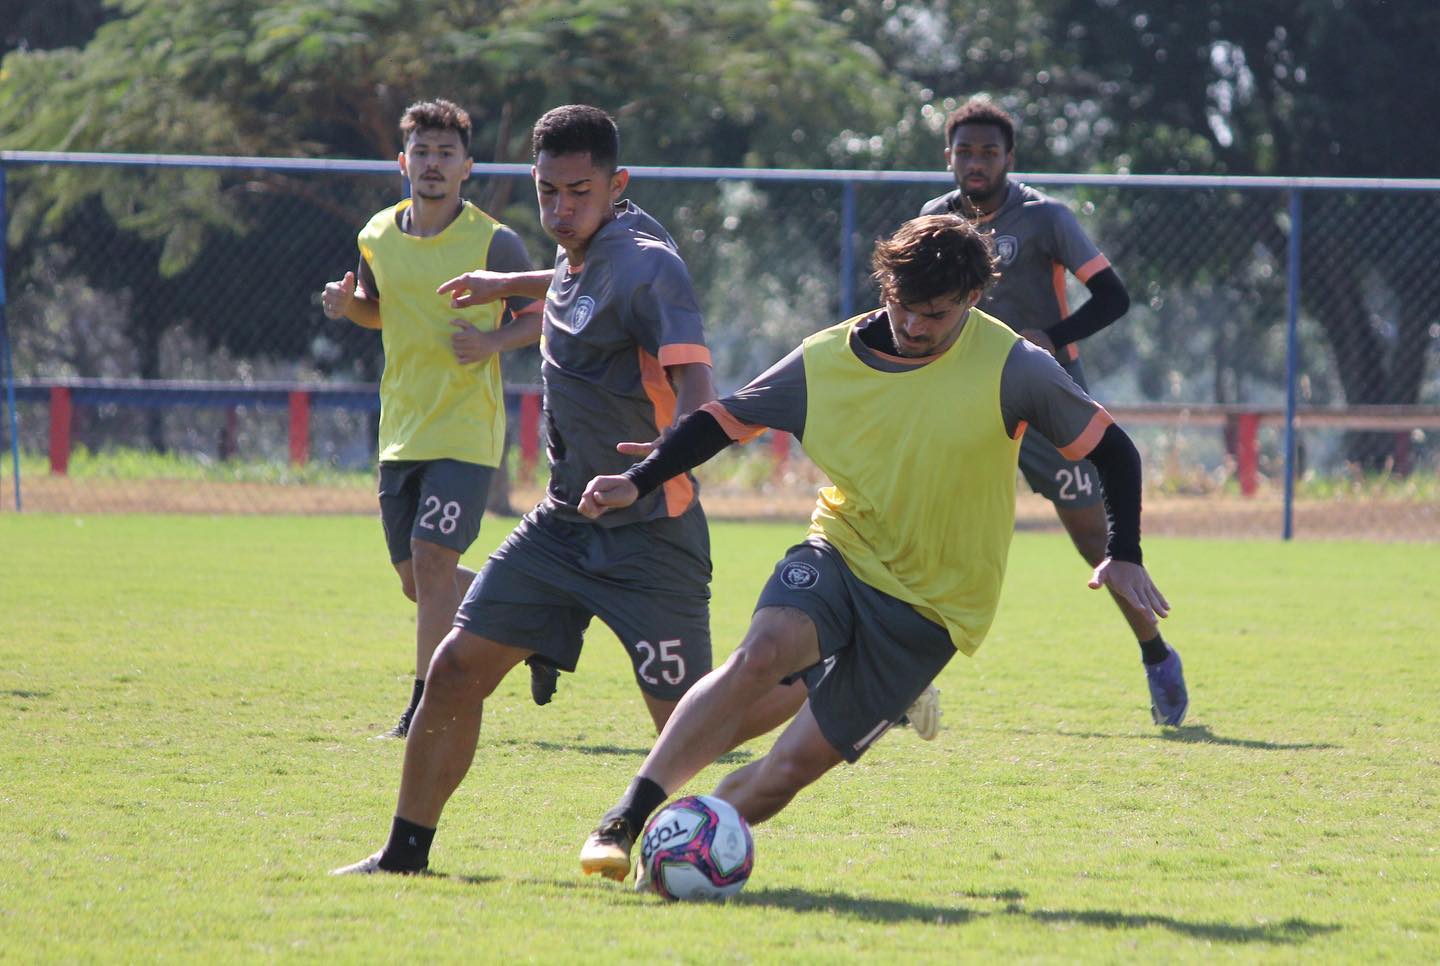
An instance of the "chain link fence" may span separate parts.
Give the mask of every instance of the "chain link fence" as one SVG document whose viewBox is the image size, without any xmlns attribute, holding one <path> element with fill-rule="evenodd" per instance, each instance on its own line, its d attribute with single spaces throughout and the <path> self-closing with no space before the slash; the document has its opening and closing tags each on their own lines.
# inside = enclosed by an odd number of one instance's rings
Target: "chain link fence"
<svg viewBox="0 0 1440 966">
<path fill-rule="evenodd" d="M 53 156 L 2 154 L 0 210 L 8 242 L 3 280 L 6 357 L 0 511 L 374 512 L 375 385 L 383 365 L 379 334 L 323 318 L 317 294 L 356 263 L 355 233 L 369 215 L 400 198 L 405 187 L 388 163 Z M 1146 532 L 1398 539 L 1440 539 L 1440 273 L 1440 184 L 1019 175 L 1070 204 L 1132 292 L 1130 313 L 1081 347 L 1093 391 L 1135 436 L 1146 462 Z M 668 226 L 685 254 L 705 309 L 721 389 L 742 384 L 818 328 L 870 307 L 876 297 L 866 274 L 870 245 L 951 186 L 944 174 L 635 168 L 629 196 Z M 725 454 L 702 472 L 712 513 L 804 514 L 820 478 L 784 439 Z M 543 486 L 532 417 L 539 354 L 530 348 L 504 360 L 511 413 L 513 506 L 523 508 Z M 527 167 L 482 166 L 466 196 L 520 232 L 538 266 L 549 264 L 554 247 L 539 230 Z M 1048 504 L 1022 498 L 1022 522 L 1054 523 Z M 1072 277 L 1071 304 L 1087 297 Z"/>
</svg>

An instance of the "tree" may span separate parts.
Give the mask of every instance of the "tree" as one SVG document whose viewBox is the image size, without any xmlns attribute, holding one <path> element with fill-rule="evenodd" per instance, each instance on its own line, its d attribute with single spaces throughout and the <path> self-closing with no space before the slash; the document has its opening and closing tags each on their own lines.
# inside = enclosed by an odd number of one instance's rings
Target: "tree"
<svg viewBox="0 0 1440 966">
<path fill-rule="evenodd" d="M 1131 170 L 1402 178 L 1433 176 L 1433 159 L 1440 150 L 1440 131 L 1404 107 L 1440 103 L 1440 73 L 1430 69 L 1440 28 L 1440 7 L 1423 1 L 1345 0 L 1299 3 L 1276 0 L 1214 0 L 1205 4 L 1123 4 L 1110 0 L 1067 0 L 1061 15 L 1074 24 L 1069 43 L 1074 56 L 1098 74 L 1116 78 L 1109 151 L 1129 156 Z M 1415 194 L 1376 213 L 1385 197 L 1371 194 L 1309 193 L 1304 197 L 1304 310 L 1321 327 L 1348 403 L 1417 403 L 1440 296 L 1440 282 L 1413 241 L 1431 231 L 1440 213 L 1440 197 Z M 1348 446 L 1351 459 L 1367 467 L 1380 468 L 1393 443 L 1388 437 L 1355 433 Z M 1284 231 L 1261 240 L 1283 264 Z M 1374 227 L 1376 244 L 1357 245 L 1356 225 Z"/>
<path fill-rule="evenodd" d="M 467 3 L 438 0 L 115 0 L 114 15 L 82 49 L 13 51 L 0 72 L 0 137 L 12 148 L 210 154 L 394 158 L 400 147 L 395 123 L 407 102 L 444 95 L 467 106 L 475 123 L 474 152 L 483 160 L 528 159 L 528 122 L 559 102 L 587 101 L 610 108 L 621 121 L 629 163 L 810 164 L 825 161 L 830 134 L 846 122 L 875 120 L 895 113 L 899 87 L 882 74 L 875 54 L 801 0 L 591 0 Z M 54 167 L 13 178 L 11 239 L 20 249 L 20 272 L 45 240 L 61 240 L 72 250 L 68 265 L 100 288 L 128 293 L 130 331 L 144 378 L 160 378 L 164 335 L 180 326 L 237 355 L 316 360 L 313 295 L 332 274 L 354 263 L 354 231 L 366 215 L 394 199 L 399 182 L 250 171 Z M 480 203 L 531 237 L 533 251 L 543 251 L 529 200 L 512 201 L 509 180 L 496 179 Z M 371 376 L 380 362 L 376 340 L 366 332 L 326 329 L 341 359 L 363 358 Z M 688 212 L 698 232 L 725 219 L 712 199 Z"/>
</svg>

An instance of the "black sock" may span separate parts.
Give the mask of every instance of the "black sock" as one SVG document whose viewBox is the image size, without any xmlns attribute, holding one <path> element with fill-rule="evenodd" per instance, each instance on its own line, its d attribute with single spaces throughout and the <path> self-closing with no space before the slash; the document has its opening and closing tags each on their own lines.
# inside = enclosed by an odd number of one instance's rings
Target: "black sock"
<svg viewBox="0 0 1440 966">
<path fill-rule="evenodd" d="M 1140 641 L 1139 646 L 1142 652 L 1142 662 L 1146 665 L 1154 665 L 1163 662 L 1168 654 L 1168 648 L 1162 636 L 1157 633 L 1155 637 L 1148 641 Z"/>
<path fill-rule="evenodd" d="M 632 840 L 638 837 L 650 815 L 669 797 L 667 792 L 652 780 L 636 776 L 615 808 L 611 809 L 603 818 L 607 821 L 621 817 L 626 823 Z"/>
<path fill-rule="evenodd" d="M 436 832 L 435 828 L 427 828 L 397 816 L 393 818 L 390 836 L 379 860 L 380 867 L 388 871 L 416 872 L 428 867 L 428 854 Z"/>
<path fill-rule="evenodd" d="M 418 706 L 422 697 L 425 683 L 424 678 L 417 678 L 414 682 L 412 696 L 406 713 L 412 715 Z"/>
</svg>

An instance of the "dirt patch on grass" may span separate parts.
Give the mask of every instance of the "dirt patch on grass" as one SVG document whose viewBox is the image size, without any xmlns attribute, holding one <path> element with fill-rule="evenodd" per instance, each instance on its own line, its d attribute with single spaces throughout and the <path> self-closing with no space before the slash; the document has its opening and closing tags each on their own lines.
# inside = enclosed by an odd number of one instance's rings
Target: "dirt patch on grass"
<svg viewBox="0 0 1440 966">
<path fill-rule="evenodd" d="M 200 482 L 184 480 L 116 480 L 43 477 L 22 479 L 23 509 L 27 512 L 95 513 L 304 514 L 377 514 L 376 495 L 369 487 L 289 484 Z M 1294 536 L 1307 539 L 1440 540 L 1440 504 L 1401 500 L 1297 500 L 1294 516 Z M 1224 495 L 1180 496 L 1151 494 L 1145 499 L 1144 528 L 1146 535 L 1279 538 L 1283 531 L 1283 501 L 1277 496 L 1262 495 L 1251 498 Z M 814 490 L 797 487 L 758 493 L 711 486 L 703 495 L 707 513 L 714 519 L 792 520 L 799 524 L 807 519 L 814 503 Z M 1049 502 L 1025 492 L 1017 498 L 1017 526 L 1026 529 L 1054 529 L 1059 527 Z M 511 506 L 518 511 L 532 506 L 541 495 L 537 488 L 520 486 L 512 490 Z M 13 484 L 8 478 L 0 482 L 0 513 L 14 512 Z"/>
</svg>

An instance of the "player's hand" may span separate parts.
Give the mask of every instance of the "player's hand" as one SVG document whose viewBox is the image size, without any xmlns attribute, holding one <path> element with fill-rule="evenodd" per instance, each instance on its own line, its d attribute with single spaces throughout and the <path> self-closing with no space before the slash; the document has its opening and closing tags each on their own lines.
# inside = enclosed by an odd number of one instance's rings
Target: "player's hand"
<svg viewBox="0 0 1440 966">
<path fill-rule="evenodd" d="M 1049 352 L 1052 356 L 1056 356 L 1056 347 L 1051 339 L 1045 331 L 1033 328 L 1029 328 L 1019 331 L 1021 336 L 1033 344 Z"/>
<path fill-rule="evenodd" d="M 1151 579 L 1144 567 L 1134 563 L 1106 558 L 1094 571 L 1087 585 L 1092 589 L 1107 586 L 1153 622 L 1169 615 L 1170 605 Z"/>
<path fill-rule="evenodd" d="M 466 365 L 484 362 L 491 356 L 495 354 L 495 350 L 491 347 L 489 335 L 480 331 L 472 324 L 464 319 L 455 318 L 450 320 L 450 324 L 455 330 L 451 336 L 451 345 L 457 362 Z"/>
<path fill-rule="evenodd" d="M 451 279 L 437 288 L 437 294 L 449 294 L 451 308 L 461 308 L 494 302 L 507 295 L 506 286 L 509 280 L 509 274 L 478 270 Z"/>
<path fill-rule="evenodd" d="M 329 319 L 339 319 L 345 316 L 354 300 L 356 288 L 356 277 L 354 272 L 347 272 L 341 281 L 327 283 L 323 291 L 321 299 L 323 312 Z"/>
<path fill-rule="evenodd" d="M 616 444 L 616 450 L 621 454 L 641 458 L 649 455 L 658 445 L 661 440 L 657 439 L 650 442 L 621 442 Z"/>
<path fill-rule="evenodd" d="M 622 509 L 633 504 L 638 497 L 638 490 L 630 480 L 623 476 L 600 476 L 592 479 L 586 487 L 578 506 L 579 512 L 588 518 L 596 519 L 610 510 Z"/>
</svg>

